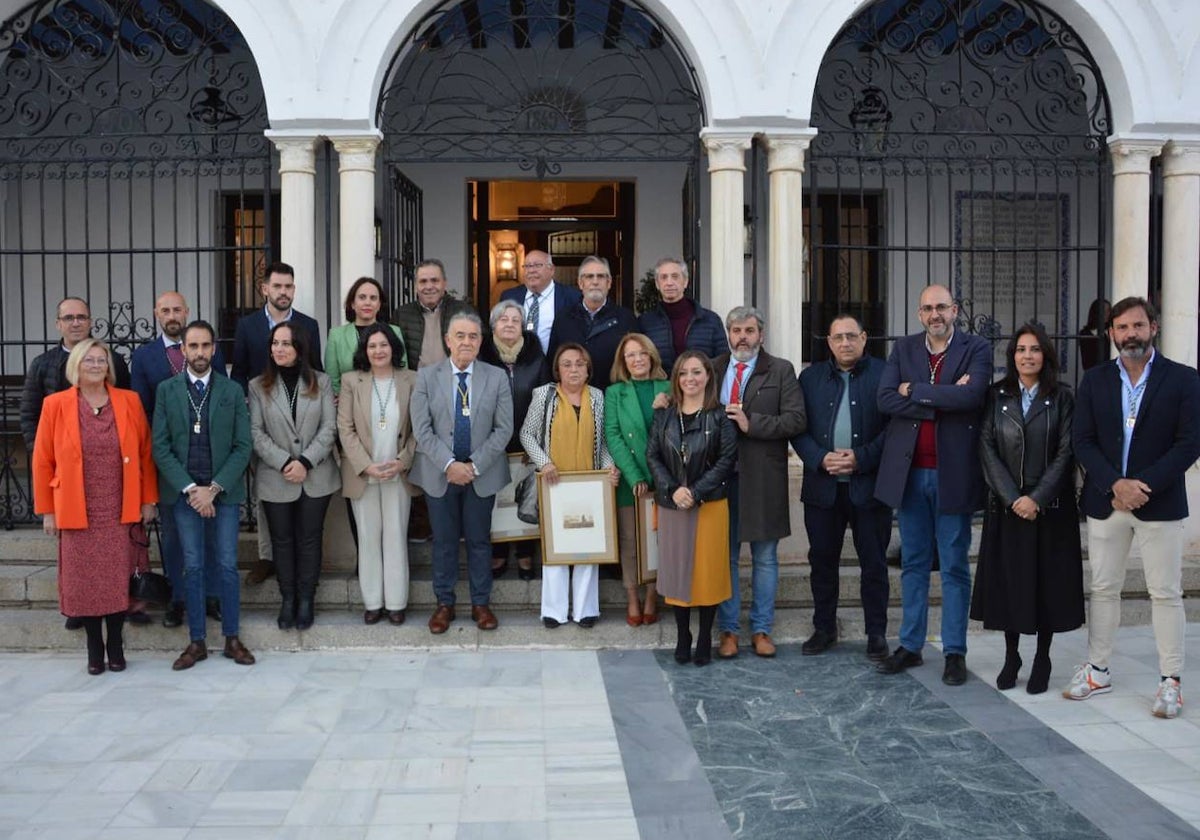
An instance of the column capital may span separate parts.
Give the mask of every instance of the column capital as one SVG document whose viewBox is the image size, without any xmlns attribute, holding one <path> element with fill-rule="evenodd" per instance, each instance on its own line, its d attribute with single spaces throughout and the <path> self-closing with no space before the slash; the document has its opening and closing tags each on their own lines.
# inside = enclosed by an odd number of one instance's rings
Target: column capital
<svg viewBox="0 0 1200 840">
<path fill-rule="evenodd" d="M 768 149 L 767 173 L 778 171 L 804 171 L 806 151 L 817 134 L 817 129 L 800 129 L 787 131 L 772 131 L 764 133 L 764 143 Z"/>
<path fill-rule="evenodd" d="M 280 174 L 295 173 L 315 175 L 315 149 L 319 138 L 312 136 L 277 135 L 267 131 L 266 135 L 280 153 Z"/>
<path fill-rule="evenodd" d="M 1164 146 L 1163 153 L 1163 173 L 1164 177 L 1189 175 L 1194 176 L 1200 176 L 1200 139 L 1173 139 Z"/>
<path fill-rule="evenodd" d="M 1150 174 L 1150 160 L 1161 152 L 1163 145 L 1163 139 L 1147 137 L 1113 136 L 1108 142 L 1114 175 L 1137 174 Z"/>
<path fill-rule="evenodd" d="M 745 152 L 752 146 L 753 132 L 706 128 L 701 131 L 700 137 L 708 154 L 709 162 L 708 169 L 709 173 L 721 171 L 745 171 Z"/>
<path fill-rule="evenodd" d="M 374 173 L 376 152 L 382 139 L 380 133 L 376 132 L 371 134 L 329 137 L 339 157 L 339 172 L 356 171 L 364 171 Z"/>
</svg>

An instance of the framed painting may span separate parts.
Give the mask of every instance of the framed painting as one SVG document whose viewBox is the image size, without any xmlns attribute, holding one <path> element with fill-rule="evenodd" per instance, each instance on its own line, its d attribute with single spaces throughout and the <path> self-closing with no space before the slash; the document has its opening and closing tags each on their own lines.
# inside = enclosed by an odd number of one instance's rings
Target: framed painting
<svg viewBox="0 0 1200 840">
<path fill-rule="evenodd" d="M 552 487 L 539 480 L 539 502 L 543 565 L 562 565 L 579 563 L 606 564 L 619 562 L 617 539 L 615 492 L 608 470 L 561 472 L 559 482 Z"/>
<path fill-rule="evenodd" d="M 516 489 L 521 480 L 536 472 L 533 464 L 526 461 L 524 453 L 508 454 L 509 467 L 512 481 L 497 493 L 492 517 L 491 542 L 496 543 L 540 539 L 540 529 L 538 524 L 531 524 L 519 519 Z"/>
</svg>

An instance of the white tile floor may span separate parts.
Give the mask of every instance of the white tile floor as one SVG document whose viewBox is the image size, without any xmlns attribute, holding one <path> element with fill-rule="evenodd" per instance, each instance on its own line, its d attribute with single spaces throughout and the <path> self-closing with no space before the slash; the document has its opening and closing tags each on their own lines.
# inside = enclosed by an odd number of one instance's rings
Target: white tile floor
<svg viewBox="0 0 1200 840">
<path fill-rule="evenodd" d="M 1034 697 L 1024 690 L 1034 647 L 1033 637 L 1022 638 L 1023 668 L 1016 687 L 1003 694 L 1189 823 L 1200 830 L 1200 668 L 1194 656 L 1181 674 L 1185 702 L 1181 717 L 1166 721 L 1152 716 L 1149 711 L 1158 683 L 1157 652 L 1151 626 L 1120 628 L 1112 662 L 1113 692 L 1080 701 L 1065 700 L 1061 695 L 1076 666 L 1086 660 L 1087 641 L 1086 628 L 1056 636 L 1050 653 L 1054 665 L 1049 692 Z M 982 633 L 968 637 L 968 667 L 978 678 L 992 685 L 1004 659 L 1004 641 L 1001 633 Z M 1200 624 L 1189 624 L 1186 641 L 1193 651 L 1200 650 Z"/>
</svg>

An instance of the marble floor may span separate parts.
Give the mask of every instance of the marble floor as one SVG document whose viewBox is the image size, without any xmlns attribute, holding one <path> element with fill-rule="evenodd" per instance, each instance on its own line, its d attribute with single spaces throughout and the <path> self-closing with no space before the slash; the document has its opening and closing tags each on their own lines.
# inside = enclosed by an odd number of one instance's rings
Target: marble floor
<svg viewBox="0 0 1200 840">
<path fill-rule="evenodd" d="M 1117 690 L 1083 703 L 995 690 L 990 683 L 1003 649 L 989 634 L 971 636 L 972 679 L 960 689 L 940 685 L 940 657 L 930 648 L 926 666 L 895 677 L 877 676 L 866 663 L 861 643 L 845 643 L 823 657 L 801 658 L 795 646 L 783 646 L 773 662 L 748 656 L 702 669 L 675 665 L 668 651 L 576 650 L 399 650 L 266 653 L 249 669 L 215 655 L 188 672 L 172 673 L 167 655 L 131 653 L 127 672 L 89 677 L 79 655 L 0 653 L 0 840 L 23 838 L 152 840 L 268 838 L 438 838 L 617 840 L 632 838 L 1019 837 L 1200 837 L 1200 729 L 1190 718 L 1162 722 L 1149 716 L 1145 662 L 1153 662 L 1153 640 L 1146 628 L 1122 630 Z M 1068 634 L 1054 648 L 1063 680 L 1080 652 L 1083 634 Z"/>
</svg>

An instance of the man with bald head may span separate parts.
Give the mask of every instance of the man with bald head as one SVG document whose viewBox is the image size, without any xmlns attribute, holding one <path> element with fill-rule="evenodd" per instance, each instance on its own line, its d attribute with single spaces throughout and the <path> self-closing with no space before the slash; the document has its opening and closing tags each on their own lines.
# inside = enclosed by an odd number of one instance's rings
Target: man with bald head
<svg viewBox="0 0 1200 840">
<path fill-rule="evenodd" d="M 154 314 L 162 334 L 135 349 L 131 359 L 131 388 L 138 393 L 149 420 L 153 418 L 158 385 L 165 380 L 182 373 L 186 365 L 182 345 L 184 329 L 191 319 L 186 299 L 177 291 L 166 291 L 156 299 Z M 177 627 L 182 623 L 183 605 L 183 569 L 182 550 L 173 515 L 173 499 L 161 504 L 159 519 L 163 540 L 163 568 L 172 584 L 175 601 L 169 605 L 163 619 L 164 627 Z M 219 570 L 212 555 L 206 564 L 206 590 L 210 595 L 207 601 L 210 614 L 219 617 Z M 225 363 L 219 348 L 214 348 L 211 369 L 221 375 L 225 375 Z"/>
<path fill-rule="evenodd" d="M 969 550 L 972 514 L 983 506 L 984 486 L 979 455 L 979 417 L 992 373 L 992 349 L 985 339 L 955 330 L 958 307 L 946 286 L 932 284 L 922 291 L 917 313 L 924 330 L 896 341 L 881 378 L 877 398 L 879 410 L 892 418 L 887 430 L 875 491 L 876 498 L 897 511 L 901 540 L 902 617 L 899 647 L 877 666 L 882 673 L 896 673 L 923 663 L 921 652 L 926 638 L 929 582 L 935 551 L 939 559 L 942 588 L 942 640 L 945 662 L 943 682 L 951 686 L 966 682 L 966 634 L 970 595 Z"/>
<path fill-rule="evenodd" d="M 511 300 L 521 304 L 524 312 L 525 330 L 536 334 L 544 352 L 549 352 L 551 331 L 556 320 L 573 307 L 581 305 L 582 295 L 579 289 L 554 282 L 555 270 L 551 255 L 538 249 L 526 252 L 522 268 L 524 272 L 523 288 L 510 289 L 501 295 L 501 300 Z"/>
</svg>

